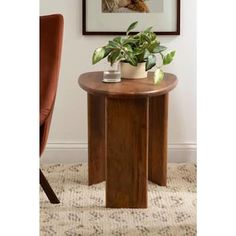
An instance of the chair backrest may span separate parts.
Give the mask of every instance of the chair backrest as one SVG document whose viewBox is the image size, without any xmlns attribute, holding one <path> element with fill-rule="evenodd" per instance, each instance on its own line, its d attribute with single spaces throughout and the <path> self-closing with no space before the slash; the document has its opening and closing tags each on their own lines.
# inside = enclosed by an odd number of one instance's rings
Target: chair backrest
<svg viewBox="0 0 236 236">
<path fill-rule="evenodd" d="M 40 19 L 40 156 L 46 144 L 53 110 L 56 94 L 59 75 L 62 45 L 64 23 L 63 16 L 59 14 L 53 14 L 55 15 L 41 16 Z"/>
</svg>

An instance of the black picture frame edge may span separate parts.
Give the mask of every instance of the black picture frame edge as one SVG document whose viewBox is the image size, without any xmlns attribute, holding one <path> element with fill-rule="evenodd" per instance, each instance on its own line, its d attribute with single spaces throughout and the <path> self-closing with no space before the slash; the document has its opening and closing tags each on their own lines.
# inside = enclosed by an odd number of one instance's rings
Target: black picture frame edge
<svg viewBox="0 0 236 236">
<path fill-rule="evenodd" d="M 87 31 L 86 26 L 86 0 L 83 0 L 82 3 L 82 34 L 85 35 L 122 35 L 126 35 L 126 32 L 110 31 Z M 181 0 L 177 0 L 177 12 L 176 27 L 176 31 L 168 31 L 154 32 L 158 35 L 180 35 L 180 25 L 181 7 Z M 135 34 L 139 32 L 137 32 L 132 32 L 132 34 Z"/>
</svg>

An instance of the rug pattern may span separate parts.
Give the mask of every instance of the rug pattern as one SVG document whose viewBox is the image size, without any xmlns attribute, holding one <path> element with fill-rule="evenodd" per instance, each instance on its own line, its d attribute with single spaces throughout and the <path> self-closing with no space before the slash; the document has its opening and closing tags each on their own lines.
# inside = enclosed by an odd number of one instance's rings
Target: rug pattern
<svg viewBox="0 0 236 236">
<path fill-rule="evenodd" d="M 161 187 L 149 181 L 148 188 L 148 209 L 109 209 L 105 208 L 105 182 L 88 187 L 87 172 L 87 164 L 65 165 L 59 165 L 42 166 L 42 170 L 60 199 L 61 203 L 57 205 L 50 204 L 41 188 L 40 191 L 40 236 L 46 236 L 63 235 L 67 236 L 106 235 L 121 236 L 125 235 L 146 236 L 185 236 L 196 235 L 196 166 L 192 164 L 168 164 L 168 180 L 167 187 Z"/>
</svg>

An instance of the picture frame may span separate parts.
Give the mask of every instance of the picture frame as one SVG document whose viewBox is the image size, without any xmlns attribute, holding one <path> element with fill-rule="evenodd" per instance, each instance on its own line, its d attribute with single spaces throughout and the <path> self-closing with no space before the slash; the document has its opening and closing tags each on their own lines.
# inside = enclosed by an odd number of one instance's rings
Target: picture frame
<svg viewBox="0 0 236 236">
<path fill-rule="evenodd" d="M 133 13 L 129 14 L 125 13 L 103 13 L 101 3 L 102 5 L 102 0 L 82 0 L 82 35 L 126 35 L 125 29 L 129 24 L 137 20 L 139 23 L 141 28 L 137 29 L 139 31 L 143 30 L 147 27 L 154 25 L 154 30 L 156 34 L 161 35 L 180 35 L 180 24 L 181 0 L 161 0 L 163 1 L 165 12 L 157 13 Z M 138 32 L 132 32 L 133 35 Z M 123 23 L 118 24 L 121 20 Z M 170 17 L 171 14 L 174 17 Z"/>
</svg>

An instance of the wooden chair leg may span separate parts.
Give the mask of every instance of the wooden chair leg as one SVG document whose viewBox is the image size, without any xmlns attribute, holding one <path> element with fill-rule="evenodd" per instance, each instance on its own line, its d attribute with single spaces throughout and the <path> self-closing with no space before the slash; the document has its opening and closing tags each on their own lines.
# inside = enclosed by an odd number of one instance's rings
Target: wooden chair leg
<svg viewBox="0 0 236 236">
<path fill-rule="evenodd" d="M 44 175 L 40 169 L 40 184 L 43 189 L 49 200 L 52 204 L 56 204 L 60 203 L 60 202 L 50 185 Z"/>
</svg>

